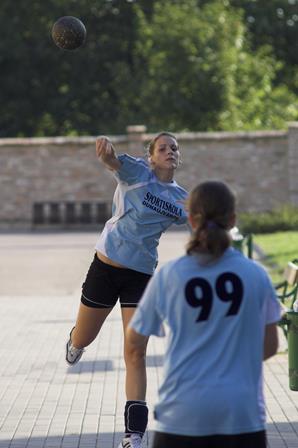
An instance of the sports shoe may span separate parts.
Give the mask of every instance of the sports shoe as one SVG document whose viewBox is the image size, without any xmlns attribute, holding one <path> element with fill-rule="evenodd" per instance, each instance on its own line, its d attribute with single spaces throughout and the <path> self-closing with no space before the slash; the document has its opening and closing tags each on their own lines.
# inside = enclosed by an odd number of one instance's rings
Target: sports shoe
<svg viewBox="0 0 298 448">
<path fill-rule="evenodd" d="M 72 332 L 74 329 L 74 327 L 73 327 L 70 333 L 69 339 L 66 345 L 66 362 L 71 365 L 73 365 L 77 363 L 80 359 L 84 351 L 85 351 L 84 348 L 78 348 L 74 347 L 71 340 L 71 336 Z"/>
<path fill-rule="evenodd" d="M 128 437 L 124 437 L 122 441 L 119 445 L 118 448 L 142 448 L 142 438 L 140 434 L 136 433 L 132 433 L 131 436 Z"/>
</svg>

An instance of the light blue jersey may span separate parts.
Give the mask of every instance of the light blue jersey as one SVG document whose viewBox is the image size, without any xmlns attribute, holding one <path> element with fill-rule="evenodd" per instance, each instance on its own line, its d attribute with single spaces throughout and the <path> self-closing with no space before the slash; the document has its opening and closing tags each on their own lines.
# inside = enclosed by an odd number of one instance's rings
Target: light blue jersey
<svg viewBox="0 0 298 448">
<path fill-rule="evenodd" d="M 162 182 L 157 178 L 144 159 L 137 159 L 125 154 L 117 157 L 121 163 L 121 168 L 115 175 L 118 182 L 113 201 L 113 216 L 106 224 L 95 246 L 97 250 L 112 260 L 134 270 L 152 275 L 157 264 L 157 248 L 161 234 L 173 224 L 184 224 L 188 221 L 184 206 L 184 202 L 187 196 L 187 192 L 175 182 Z"/>
<path fill-rule="evenodd" d="M 271 283 L 264 269 L 256 263 L 243 256 L 239 251 L 229 247 L 220 259 L 203 265 L 196 256 L 184 256 L 166 264 L 151 279 L 130 324 L 139 333 L 145 335 L 162 335 L 163 322 L 167 329 L 168 342 L 164 359 L 164 378 L 159 391 L 159 401 L 155 409 L 155 417 L 157 421 L 156 431 L 183 435 L 198 436 L 221 434 L 230 435 L 263 430 L 265 426 L 265 409 L 262 388 L 262 366 L 264 333 L 266 324 L 278 322 L 280 318 L 280 306 Z"/>
</svg>

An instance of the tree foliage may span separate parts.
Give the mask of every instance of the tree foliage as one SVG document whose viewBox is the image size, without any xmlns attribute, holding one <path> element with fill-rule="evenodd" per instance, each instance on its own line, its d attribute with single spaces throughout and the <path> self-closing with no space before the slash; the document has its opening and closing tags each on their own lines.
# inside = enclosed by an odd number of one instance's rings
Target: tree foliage
<svg viewBox="0 0 298 448">
<path fill-rule="evenodd" d="M 0 135 L 51 135 L 82 134 L 102 132 L 119 132 L 127 123 L 118 105 L 131 82 L 132 56 L 132 47 L 137 26 L 135 22 L 134 4 L 121 1 L 117 2 L 82 0 L 52 0 L 48 2 L 15 0 L 2 0 L 0 18 L 4 35 L 0 45 L 1 109 Z M 87 41 L 85 46 L 75 51 L 64 51 L 57 48 L 51 40 L 50 34 L 53 23 L 62 15 L 71 15 L 79 17 L 87 27 Z"/>
<path fill-rule="evenodd" d="M 142 99 L 147 104 L 145 121 L 154 128 L 167 127 L 171 129 L 198 130 L 224 129 L 228 130 L 278 128 L 283 127 L 287 121 L 297 117 L 298 105 L 297 98 L 285 85 L 275 86 L 275 76 L 281 64 L 274 57 L 270 46 L 262 46 L 253 52 L 244 22 L 242 11 L 236 8 L 232 9 L 227 1 L 209 1 L 199 4 L 195 1 L 190 0 L 186 3 L 167 1 L 155 2 L 154 14 L 150 22 L 143 24 L 139 43 L 146 56 L 148 71 L 143 80 Z"/>
<path fill-rule="evenodd" d="M 297 53 L 289 47 L 297 31 L 297 19 L 291 7 L 297 0 L 252 1 L 224 0 L 51 0 L 44 2 L 33 0 L 2 0 L 0 11 L 1 36 L 0 43 L 0 137 L 58 135 L 75 135 L 124 132 L 128 124 L 145 123 L 152 132 L 164 128 L 175 131 L 188 130 L 221 130 L 276 128 L 284 127 L 287 121 L 298 119 L 297 90 Z M 51 26 L 62 15 L 72 15 L 80 18 L 87 27 L 87 41 L 83 47 L 74 51 L 63 51 L 56 47 L 50 38 Z M 273 20 L 270 14 L 283 8 L 285 21 Z M 268 12 L 270 20 L 263 19 L 264 11 Z"/>
<path fill-rule="evenodd" d="M 247 28 L 251 33 L 252 47 L 255 50 L 264 45 L 269 45 L 276 59 L 283 62 L 278 71 L 277 70 L 276 83 L 287 83 L 291 89 L 298 93 L 298 78 L 297 74 L 298 58 L 298 0 L 272 0 L 269 2 L 266 0 L 259 0 L 255 1 L 247 0 L 231 0 L 232 5 L 242 9 L 244 12 L 245 21 Z"/>
</svg>

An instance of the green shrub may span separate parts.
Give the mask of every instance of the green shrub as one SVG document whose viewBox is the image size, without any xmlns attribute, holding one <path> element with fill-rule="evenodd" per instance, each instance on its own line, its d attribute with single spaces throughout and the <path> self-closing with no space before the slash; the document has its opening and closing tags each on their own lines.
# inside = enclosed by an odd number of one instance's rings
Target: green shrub
<svg viewBox="0 0 298 448">
<path fill-rule="evenodd" d="M 298 208 L 288 205 L 287 205 L 272 211 L 260 213 L 241 213 L 238 218 L 238 225 L 242 233 L 256 233 L 260 234 L 291 230 L 298 230 Z"/>
</svg>

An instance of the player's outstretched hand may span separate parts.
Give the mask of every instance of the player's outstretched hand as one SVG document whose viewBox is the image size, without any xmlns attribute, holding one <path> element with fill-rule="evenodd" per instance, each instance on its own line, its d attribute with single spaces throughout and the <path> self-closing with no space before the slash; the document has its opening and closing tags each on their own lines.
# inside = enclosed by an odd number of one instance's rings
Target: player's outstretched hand
<svg viewBox="0 0 298 448">
<path fill-rule="evenodd" d="M 99 159 L 109 168 L 113 170 L 118 170 L 121 165 L 121 164 L 116 155 L 115 149 L 114 148 L 111 142 L 108 137 L 103 136 L 96 139 L 96 154 Z"/>
<path fill-rule="evenodd" d="M 115 152 L 114 149 L 112 145 L 112 144 L 108 138 L 103 136 L 96 139 L 96 153 L 98 158 L 102 158 L 103 162 L 105 158 L 110 156 L 113 152 L 115 156 Z"/>
</svg>

